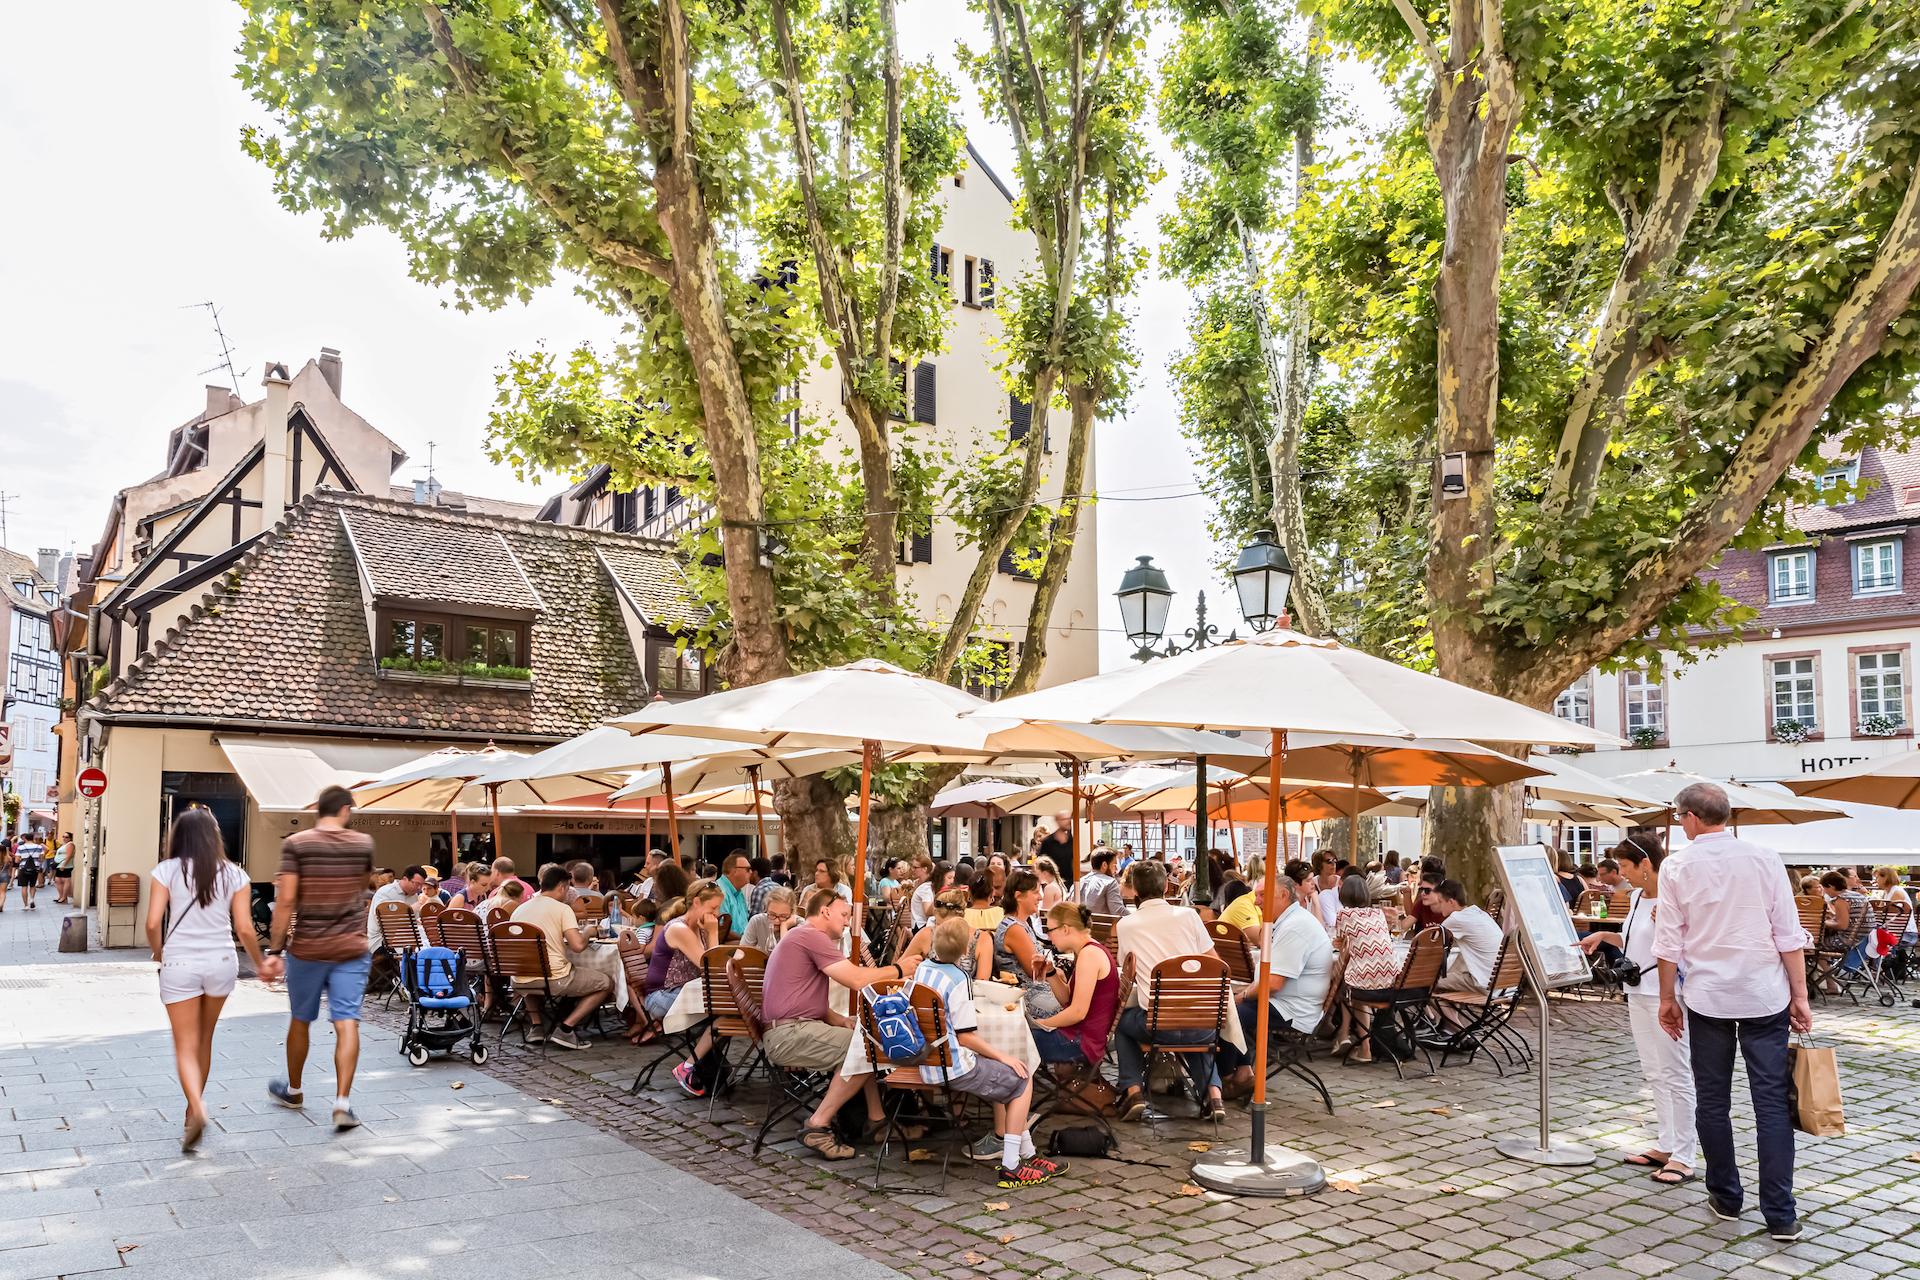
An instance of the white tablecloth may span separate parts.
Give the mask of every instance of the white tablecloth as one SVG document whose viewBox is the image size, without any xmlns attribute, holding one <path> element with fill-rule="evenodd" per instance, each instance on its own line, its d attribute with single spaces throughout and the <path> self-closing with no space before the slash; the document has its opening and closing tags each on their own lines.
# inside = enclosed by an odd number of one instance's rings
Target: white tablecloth
<svg viewBox="0 0 1920 1280">
<path fill-rule="evenodd" d="M 1023 1062 L 1031 1071 L 1039 1066 L 1040 1059 L 1026 1019 L 1024 992 L 1021 988 L 994 982 L 975 982 L 973 989 L 977 1025 L 976 1032 L 986 1043 L 998 1051 Z M 856 1030 L 840 1073 L 847 1078 L 872 1071 L 863 1036 Z"/>
<path fill-rule="evenodd" d="M 613 999 L 616 1007 L 623 1010 L 627 1007 L 629 995 L 624 966 L 616 945 L 590 941 L 586 951 L 582 954 L 570 957 L 573 965 L 604 974 L 611 978 L 614 984 Z"/>
</svg>

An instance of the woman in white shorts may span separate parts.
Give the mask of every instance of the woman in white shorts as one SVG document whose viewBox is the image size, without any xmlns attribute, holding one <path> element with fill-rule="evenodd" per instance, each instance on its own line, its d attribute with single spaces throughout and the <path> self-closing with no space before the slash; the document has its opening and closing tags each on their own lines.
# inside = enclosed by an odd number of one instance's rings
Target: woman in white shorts
<svg viewBox="0 0 1920 1280">
<path fill-rule="evenodd" d="M 242 941 L 262 979 L 278 977 L 280 960 L 262 955 L 251 919 L 249 881 L 243 870 L 226 858 L 220 830 L 210 810 L 194 806 L 176 818 L 168 838 L 168 857 L 154 869 L 145 927 L 154 959 L 159 966 L 159 991 L 171 1024 L 180 1083 L 188 1103 L 182 1142 L 183 1153 L 194 1150 L 208 1121 L 203 1094 L 210 1070 L 214 1027 L 238 976 L 234 937 Z"/>
</svg>

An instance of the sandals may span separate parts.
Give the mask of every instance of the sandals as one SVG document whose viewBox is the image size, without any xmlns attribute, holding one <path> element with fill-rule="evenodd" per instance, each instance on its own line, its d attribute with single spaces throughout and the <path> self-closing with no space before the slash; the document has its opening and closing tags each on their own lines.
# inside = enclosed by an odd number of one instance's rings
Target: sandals
<svg viewBox="0 0 1920 1280">
<path fill-rule="evenodd" d="M 1670 1163 L 1668 1159 L 1658 1156 L 1651 1151 L 1623 1158 L 1622 1163 L 1629 1166 L 1649 1168 L 1658 1168 Z"/>
<path fill-rule="evenodd" d="M 1648 1175 L 1651 1180 L 1663 1186 L 1678 1186 L 1699 1180 L 1698 1173 L 1672 1162 L 1668 1162 L 1665 1166 Z"/>
<path fill-rule="evenodd" d="M 197 1119 L 189 1117 L 185 1124 L 181 1141 L 181 1151 L 183 1155 L 192 1153 L 200 1142 L 207 1122 L 207 1117 L 203 1115 Z"/>
</svg>

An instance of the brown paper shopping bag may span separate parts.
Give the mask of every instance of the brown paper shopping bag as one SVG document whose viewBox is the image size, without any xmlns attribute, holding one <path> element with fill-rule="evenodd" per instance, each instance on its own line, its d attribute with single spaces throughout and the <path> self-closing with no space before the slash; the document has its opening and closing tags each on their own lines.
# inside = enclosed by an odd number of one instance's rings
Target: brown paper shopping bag
<svg viewBox="0 0 1920 1280">
<path fill-rule="evenodd" d="M 1789 1098 L 1794 1128 L 1811 1136 L 1844 1136 L 1845 1130 L 1842 1099 L 1834 1050 L 1803 1043 L 1790 1046 L 1790 1085 Z"/>
</svg>

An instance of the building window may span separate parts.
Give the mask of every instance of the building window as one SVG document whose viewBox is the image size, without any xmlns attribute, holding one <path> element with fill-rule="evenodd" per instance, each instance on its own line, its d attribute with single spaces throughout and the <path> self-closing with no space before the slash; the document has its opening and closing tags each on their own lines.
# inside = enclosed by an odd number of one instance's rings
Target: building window
<svg viewBox="0 0 1920 1280">
<path fill-rule="evenodd" d="M 1810 549 L 1775 553 L 1770 558 L 1770 602 L 1776 604 L 1804 601 L 1813 599 L 1813 553 Z"/>
<path fill-rule="evenodd" d="M 1562 693 L 1555 701 L 1554 712 L 1559 718 L 1587 727 L 1592 727 L 1591 697 L 1592 687 L 1592 676 L 1589 672 Z"/>
<path fill-rule="evenodd" d="M 1665 735 L 1663 686 L 1641 671 L 1631 670 L 1623 673 L 1622 682 L 1625 706 L 1624 721 L 1628 738 L 1650 734 L 1657 740 Z"/>
<path fill-rule="evenodd" d="M 971 306 L 977 305 L 976 284 L 977 260 L 972 257 L 966 257 L 963 264 L 962 299 L 965 304 Z"/>
<path fill-rule="evenodd" d="M 410 617 L 393 617 L 388 620 L 386 657 L 419 661 L 432 661 L 445 659 L 445 624 L 440 621 L 427 621 Z"/>
<path fill-rule="evenodd" d="M 519 667 L 518 626 L 470 622 L 464 625 L 465 645 L 463 657 L 465 661 L 505 667 Z"/>
<path fill-rule="evenodd" d="M 1902 543 L 1891 539 L 1882 541 L 1862 542 L 1853 544 L 1854 591 L 1856 595 L 1899 592 L 1901 579 Z"/>
<path fill-rule="evenodd" d="M 1823 472 L 1818 483 L 1819 489 L 1824 492 L 1837 490 L 1842 484 L 1852 486 L 1858 482 L 1859 459 L 1838 460 L 1828 463 Z"/>
<path fill-rule="evenodd" d="M 1597 828 L 1590 826 L 1570 826 L 1564 829 L 1562 849 L 1572 854 L 1590 856 L 1595 853 L 1597 846 Z"/>
<path fill-rule="evenodd" d="M 418 664 L 446 664 L 449 671 L 457 671 L 460 665 L 476 663 L 492 667 L 527 668 L 529 661 L 526 623 L 511 621 L 383 612 L 381 622 L 385 645 L 379 656 L 381 667 L 407 670 Z M 426 669 L 431 674 L 440 668 L 429 665 Z"/>
<path fill-rule="evenodd" d="M 1897 726 L 1904 727 L 1904 656 L 1901 650 L 1855 654 L 1855 669 L 1859 720 L 1863 723 L 1873 717 L 1881 717 Z"/>
<path fill-rule="evenodd" d="M 703 674 L 701 653 L 693 649 L 679 650 L 670 642 L 658 642 L 653 645 L 656 692 L 698 694 L 703 691 Z"/>
<path fill-rule="evenodd" d="M 1816 657 L 1810 655 L 1771 660 L 1772 700 L 1772 723 L 1776 731 L 1783 723 L 1791 722 L 1811 731 L 1817 726 L 1816 671 Z"/>
</svg>

